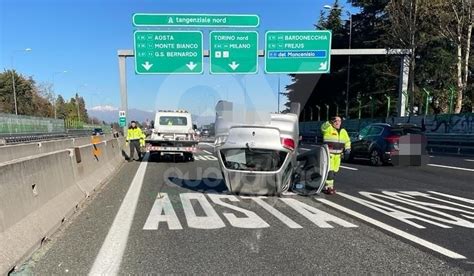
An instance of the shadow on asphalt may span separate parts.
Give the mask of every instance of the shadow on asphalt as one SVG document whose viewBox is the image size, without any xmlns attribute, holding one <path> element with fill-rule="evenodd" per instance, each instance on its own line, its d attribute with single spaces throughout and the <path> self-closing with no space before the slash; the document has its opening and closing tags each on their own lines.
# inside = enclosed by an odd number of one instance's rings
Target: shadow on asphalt
<svg viewBox="0 0 474 276">
<path fill-rule="evenodd" d="M 208 193 L 216 193 L 220 194 L 228 191 L 223 179 L 212 178 L 192 179 L 183 179 L 175 177 L 168 177 L 169 181 L 175 185 L 182 188 L 197 192 Z"/>
<path fill-rule="evenodd" d="M 186 160 L 184 157 L 176 155 L 170 155 L 160 156 L 157 154 L 150 154 L 149 159 L 148 157 L 148 162 L 157 163 L 187 163 L 192 162 L 194 161 Z"/>
</svg>

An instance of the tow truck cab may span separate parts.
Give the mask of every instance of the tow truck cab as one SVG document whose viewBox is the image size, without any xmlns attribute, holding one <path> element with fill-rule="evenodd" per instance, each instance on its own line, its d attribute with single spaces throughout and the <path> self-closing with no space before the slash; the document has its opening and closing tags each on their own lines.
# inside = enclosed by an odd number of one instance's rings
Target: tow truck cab
<svg viewBox="0 0 474 276">
<path fill-rule="evenodd" d="M 153 129 L 150 136 L 146 140 L 146 149 L 152 154 L 158 154 L 159 156 L 168 155 L 178 155 L 183 156 L 185 160 L 192 161 L 193 159 L 193 153 L 196 151 L 197 141 L 192 121 L 191 114 L 183 110 L 172 111 L 166 110 L 161 110 L 156 112 Z"/>
</svg>

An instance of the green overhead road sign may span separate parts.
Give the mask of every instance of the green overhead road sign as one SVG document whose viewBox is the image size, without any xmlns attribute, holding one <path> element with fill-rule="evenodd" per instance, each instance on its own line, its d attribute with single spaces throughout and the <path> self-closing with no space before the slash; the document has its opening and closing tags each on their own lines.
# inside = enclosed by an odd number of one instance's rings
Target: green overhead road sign
<svg viewBox="0 0 474 276">
<path fill-rule="evenodd" d="M 121 127 L 125 127 L 126 125 L 126 118 L 124 117 L 120 117 L 119 122 L 119 126 Z"/>
<path fill-rule="evenodd" d="M 203 71 L 203 37 L 202 32 L 198 31 L 134 31 L 135 72 L 138 74 L 201 74 Z"/>
<path fill-rule="evenodd" d="M 267 31 L 265 37 L 266 50 L 265 65 L 265 73 L 330 73 L 330 57 L 332 33 L 328 30 L 322 30 L 320 31 Z"/>
<path fill-rule="evenodd" d="M 125 111 L 119 111 L 119 126 L 121 127 L 125 127 L 126 125 L 126 115 Z"/>
<path fill-rule="evenodd" d="M 133 22 L 134 26 L 162 26 L 197 27 L 258 27 L 260 22 L 259 16 L 255 15 L 233 14 L 162 14 L 140 13 L 133 14 Z"/>
<path fill-rule="evenodd" d="M 210 34 L 210 70 L 211 74 L 234 74 L 257 73 L 258 63 L 258 33 L 255 31 L 212 31 Z"/>
</svg>

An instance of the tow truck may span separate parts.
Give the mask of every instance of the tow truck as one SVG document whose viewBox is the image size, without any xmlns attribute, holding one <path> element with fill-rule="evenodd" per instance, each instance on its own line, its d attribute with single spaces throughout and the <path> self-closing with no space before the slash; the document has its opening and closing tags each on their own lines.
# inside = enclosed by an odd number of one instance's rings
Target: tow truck
<svg viewBox="0 0 474 276">
<path fill-rule="evenodd" d="M 168 155 L 179 156 L 183 157 L 185 161 L 194 161 L 193 153 L 196 152 L 198 141 L 195 134 L 195 128 L 192 122 L 191 114 L 184 110 L 160 110 L 156 112 L 154 123 L 152 127 L 151 135 L 145 139 L 146 149 L 151 155 L 158 155 L 159 158 Z"/>
</svg>

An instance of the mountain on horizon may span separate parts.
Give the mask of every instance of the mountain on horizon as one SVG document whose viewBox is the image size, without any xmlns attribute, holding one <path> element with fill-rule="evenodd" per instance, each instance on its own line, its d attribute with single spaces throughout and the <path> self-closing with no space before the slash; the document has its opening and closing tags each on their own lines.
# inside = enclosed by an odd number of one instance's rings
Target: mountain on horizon
<svg viewBox="0 0 474 276">
<path fill-rule="evenodd" d="M 90 118 L 94 117 L 101 121 L 105 121 L 107 123 L 111 123 L 118 122 L 119 118 L 119 109 L 115 107 L 109 106 L 96 106 L 87 110 L 87 111 Z M 146 111 L 134 108 L 131 108 L 127 117 L 127 121 L 135 120 L 141 123 L 146 121 L 148 119 L 149 121 L 154 120 L 155 115 L 155 111 Z M 206 125 L 215 122 L 215 116 L 207 116 L 205 115 L 201 116 L 192 114 L 193 123 L 199 126 Z"/>
</svg>

